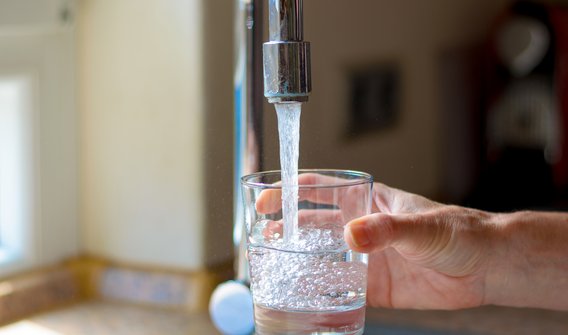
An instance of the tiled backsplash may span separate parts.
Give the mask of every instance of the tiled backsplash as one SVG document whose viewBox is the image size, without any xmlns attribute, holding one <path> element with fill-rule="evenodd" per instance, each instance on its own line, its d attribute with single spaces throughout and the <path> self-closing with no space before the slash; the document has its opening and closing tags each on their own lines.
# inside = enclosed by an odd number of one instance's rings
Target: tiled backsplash
<svg viewBox="0 0 568 335">
<path fill-rule="evenodd" d="M 145 269 L 133 266 L 120 265 L 93 258 L 80 258 L 49 269 L 36 271 L 0 281 L 0 325 L 29 315 L 84 300 L 97 299 L 186 311 L 201 311 L 206 310 L 209 297 L 215 285 L 230 276 L 230 265 L 221 269 L 187 272 L 156 269 Z"/>
</svg>

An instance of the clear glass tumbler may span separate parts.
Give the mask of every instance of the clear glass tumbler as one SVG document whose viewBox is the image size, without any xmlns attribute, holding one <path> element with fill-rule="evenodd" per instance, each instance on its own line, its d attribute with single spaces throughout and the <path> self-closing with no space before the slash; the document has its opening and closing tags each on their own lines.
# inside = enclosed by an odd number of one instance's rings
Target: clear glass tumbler
<svg viewBox="0 0 568 335">
<path fill-rule="evenodd" d="M 366 173 L 342 170 L 299 170 L 298 185 L 281 187 L 279 171 L 260 172 L 243 177 L 241 183 L 245 208 L 245 220 L 247 228 L 248 256 L 254 308 L 256 333 L 261 335 L 290 334 L 363 334 L 364 325 L 367 278 L 367 255 L 350 251 L 344 240 L 344 227 L 347 222 L 370 213 L 371 205 L 372 177 Z M 282 194 L 287 192 L 286 187 L 297 188 L 297 224 L 283 220 Z"/>
</svg>

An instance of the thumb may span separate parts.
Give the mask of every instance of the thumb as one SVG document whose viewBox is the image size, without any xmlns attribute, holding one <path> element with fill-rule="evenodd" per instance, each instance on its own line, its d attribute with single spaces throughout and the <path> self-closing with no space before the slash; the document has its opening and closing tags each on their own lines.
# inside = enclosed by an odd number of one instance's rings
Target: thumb
<svg viewBox="0 0 568 335">
<path fill-rule="evenodd" d="M 344 235 L 346 241 L 352 250 L 364 253 L 381 250 L 392 246 L 400 252 L 411 254 L 422 254 L 429 251 L 430 247 L 443 245 L 447 243 L 451 237 L 451 228 L 447 225 L 442 224 L 432 216 L 427 214 L 403 214 L 393 215 L 381 213 L 370 214 L 372 215 L 363 216 L 348 223 L 345 228 Z"/>
</svg>

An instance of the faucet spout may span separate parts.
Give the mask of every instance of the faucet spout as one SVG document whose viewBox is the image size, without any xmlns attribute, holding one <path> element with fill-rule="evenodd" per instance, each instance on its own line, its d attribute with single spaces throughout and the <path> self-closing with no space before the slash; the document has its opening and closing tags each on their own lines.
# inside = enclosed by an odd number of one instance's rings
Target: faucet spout
<svg viewBox="0 0 568 335">
<path fill-rule="evenodd" d="M 303 40 L 303 0 L 269 0 L 269 31 L 270 41 L 263 44 L 264 80 L 264 94 L 270 103 L 297 102 L 304 102 L 308 100 L 311 89 L 310 43 Z"/>
</svg>

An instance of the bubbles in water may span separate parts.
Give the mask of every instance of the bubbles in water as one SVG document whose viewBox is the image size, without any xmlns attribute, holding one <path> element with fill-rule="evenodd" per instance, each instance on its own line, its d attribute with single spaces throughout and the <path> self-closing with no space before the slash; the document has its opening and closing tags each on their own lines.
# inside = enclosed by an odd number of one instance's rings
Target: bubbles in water
<svg viewBox="0 0 568 335">
<path fill-rule="evenodd" d="M 249 245 L 248 256 L 250 264 L 251 284 L 255 304 L 275 309 L 302 311 L 336 311 L 364 307 L 366 286 L 366 256 L 356 254 L 348 249 L 343 239 L 343 226 L 334 224 L 298 227 L 298 176 L 299 132 L 301 108 L 301 103 L 274 104 L 277 112 L 279 129 L 282 195 L 282 229 L 279 233 L 274 230 L 274 221 L 262 221 L 255 224 L 249 237 Z"/>
<path fill-rule="evenodd" d="M 353 258 L 352 251 L 347 249 L 339 230 L 308 228 L 300 228 L 297 237 L 287 242 L 282 239 L 265 241 L 264 246 L 254 245 L 249 246 L 249 256 L 251 275 L 251 285 L 254 295 L 255 303 L 278 309 L 307 310 L 333 310 L 361 305 L 365 303 L 366 277 L 366 265 L 363 257 L 358 261 L 345 261 Z"/>
</svg>

